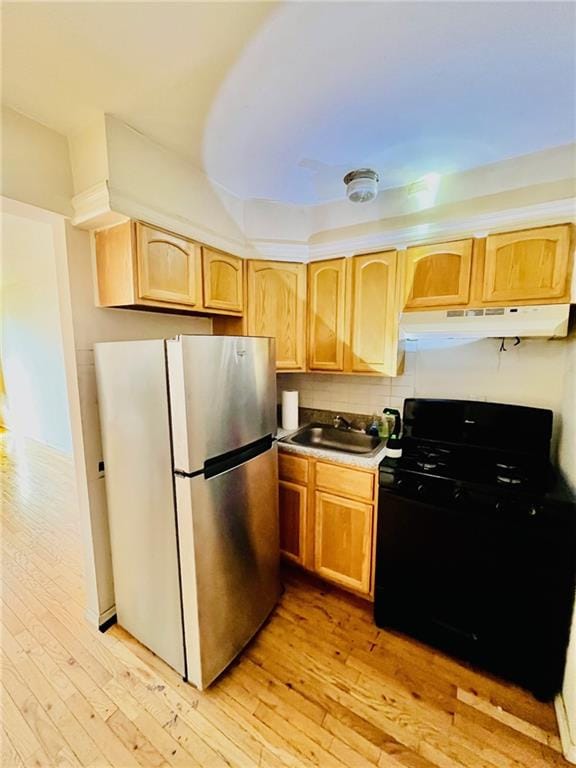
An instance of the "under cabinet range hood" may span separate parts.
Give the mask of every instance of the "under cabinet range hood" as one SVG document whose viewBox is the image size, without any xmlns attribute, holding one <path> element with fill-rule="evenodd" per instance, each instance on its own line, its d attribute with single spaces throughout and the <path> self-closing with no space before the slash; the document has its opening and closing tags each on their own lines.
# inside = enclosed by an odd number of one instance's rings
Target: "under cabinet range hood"
<svg viewBox="0 0 576 768">
<path fill-rule="evenodd" d="M 556 304 L 552 305 L 470 308 L 444 310 L 433 310 L 402 313 L 400 317 L 400 337 L 406 339 L 413 339 L 435 337 L 458 338 L 523 337 L 535 337 L 554 338 L 567 336 L 570 304 Z"/>
</svg>

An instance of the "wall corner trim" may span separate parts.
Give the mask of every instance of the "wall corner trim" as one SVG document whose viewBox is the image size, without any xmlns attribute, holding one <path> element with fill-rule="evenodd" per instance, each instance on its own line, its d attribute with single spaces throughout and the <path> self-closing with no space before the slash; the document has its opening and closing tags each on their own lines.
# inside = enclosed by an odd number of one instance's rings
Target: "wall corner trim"
<svg viewBox="0 0 576 768">
<path fill-rule="evenodd" d="M 99 614 L 95 611 L 90 609 L 86 609 L 85 616 L 86 620 L 93 626 L 98 629 L 116 615 L 117 611 L 115 605 L 112 606 Z"/>
<path fill-rule="evenodd" d="M 563 698 L 560 693 L 556 698 L 554 702 L 562 747 L 564 756 L 568 762 L 576 765 L 576 744 L 572 739 L 568 716 Z"/>
<path fill-rule="evenodd" d="M 72 199 L 72 205 L 74 213 L 72 224 L 80 229 L 97 229 L 107 227 L 125 221 L 127 217 L 111 210 L 109 183 L 104 180 L 75 195 Z"/>
</svg>

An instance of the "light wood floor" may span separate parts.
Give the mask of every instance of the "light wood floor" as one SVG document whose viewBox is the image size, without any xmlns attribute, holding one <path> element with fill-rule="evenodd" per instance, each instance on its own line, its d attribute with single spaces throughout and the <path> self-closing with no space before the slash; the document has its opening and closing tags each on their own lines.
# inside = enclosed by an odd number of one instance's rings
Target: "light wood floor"
<svg viewBox="0 0 576 768">
<path fill-rule="evenodd" d="M 472 768 L 546 768 L 563 765 L 552 706 L 536 702 L 526 693 L 476 673 L 412 641 L 375 628 L 368 607 L 334 590 L 321 587 L 292 572 L 286 575 L 286 592 L 273 617 L 240 659 L 209 691 L 201 694 L 117 626 L 102 635 L 84 621 L 81 563 L 70 460 L 37 445 L 30 445 L 17 457 L 4 457 L 2 548 L 2 766 L 115 766 L 332 766 L 339 768 L 361 766 L 409 768 L 468 766 Z"/>
</svg>

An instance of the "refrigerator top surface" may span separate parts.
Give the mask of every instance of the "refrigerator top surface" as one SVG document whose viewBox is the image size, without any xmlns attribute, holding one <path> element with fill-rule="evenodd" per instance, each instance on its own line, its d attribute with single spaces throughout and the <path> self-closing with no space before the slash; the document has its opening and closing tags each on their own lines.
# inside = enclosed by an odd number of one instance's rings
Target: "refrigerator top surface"
<svg viewBox="0 0 576 768">
<path fill-rule="evenodd" d="M 275 340 L 264 337 L 203 336 L 182 336 L 166 342 L 174 464 L 175 469 L 189 473 L 201 472 L 206 461 L 243 447 L 276 432 Z"/>
</svg>

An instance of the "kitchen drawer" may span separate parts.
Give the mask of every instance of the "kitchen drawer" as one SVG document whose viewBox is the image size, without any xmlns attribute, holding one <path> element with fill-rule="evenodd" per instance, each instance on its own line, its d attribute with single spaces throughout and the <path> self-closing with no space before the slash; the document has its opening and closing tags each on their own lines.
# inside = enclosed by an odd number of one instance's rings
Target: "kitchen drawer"
<svg viewBox="0 0 576 768">
<path fill-rule="evenodd" d="M 373 472 L 358 470 L 336 464 L 327 463 L 318 461 L 316 465 L 316 487 L 320 490 L 324 490 L 345 496 L 361 499 L 372 502 L 374 497 L 375 474 Z"/>
<path fill-rule="evenodd" d="M 308 480 L 308 459 L 286 453 L 280 451 L 278 455 L 279 459 L 279 476 L 281 480 L 289 481 L 302 484 L 307 484 Z"/>
</svg>

